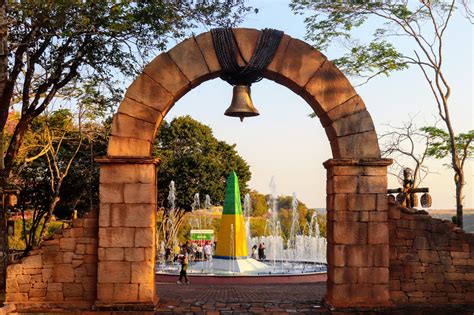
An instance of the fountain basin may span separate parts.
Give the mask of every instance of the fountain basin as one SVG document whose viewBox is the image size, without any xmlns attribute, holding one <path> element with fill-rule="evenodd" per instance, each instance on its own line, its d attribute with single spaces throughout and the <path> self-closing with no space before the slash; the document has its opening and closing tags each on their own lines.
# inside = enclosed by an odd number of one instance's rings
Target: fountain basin
<svg viewBox="0 0 474 315">
<path fill-rule="evenodd" d="M 273 266 L 271 261 L 265 261 L 266 265 L 265 269 L 241 271 L 242 272 L 234 272 L 227 270 L 212 269 L 212 265 L 207 262 L 190 263 L 187 274 L 191 283 L 196 284 L 273 284 L 296 283 L 321 282 L 325 282 L 327 278 L 326 266 L 322 264 L 309 262 L 297 262 L 279 261 L 277 266 Z M 180 266 L 176 264 L 165 267 L 157 265 L 155 278 L 156 282 L 169 283 L 175 283 L 179 277 L 179 270 Z M 264 264 L 260 260 L 259 263 Z"/>
</svg>

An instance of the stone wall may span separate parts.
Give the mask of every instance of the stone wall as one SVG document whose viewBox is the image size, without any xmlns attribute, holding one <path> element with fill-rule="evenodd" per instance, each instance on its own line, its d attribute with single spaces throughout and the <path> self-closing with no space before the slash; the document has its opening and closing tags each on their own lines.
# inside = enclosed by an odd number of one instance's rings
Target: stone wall
<svg viewBox="0 0 474 315">
<path fill-rule="evenodd" d="M 474 304 L 474 234 L 466 233 L 449 221 L 432 218 L 424 211 L 419 211 L 402 207 L 396 204 L 389 204 L 390 276 L 390 298 L 395 305 L 408 304 L 419 305 L 424 303 L 432 305 L 437 304 Z"/>
<path fill-rule="evenodd" d="M 50 239 L 43 242 L 40 247 L 32 251 L 18 263 L 8 266 L 7 291 L 6 299 L 8 303 L 14 303 L 18 310 L 36 310 L 60 308 L 75 309 L 90 309 L 96 298 L 97 274 L 98 230 L 98 223 L 97 212 L 93 211 L 83 218 L 74 220 L 71 228 L 64 229 L 58 232 Z"/>
</svg>

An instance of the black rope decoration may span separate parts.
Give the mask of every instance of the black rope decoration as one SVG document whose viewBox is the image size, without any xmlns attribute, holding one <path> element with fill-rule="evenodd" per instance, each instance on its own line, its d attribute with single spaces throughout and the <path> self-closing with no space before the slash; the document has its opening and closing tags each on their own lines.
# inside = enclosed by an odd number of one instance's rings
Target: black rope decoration
<svg viewBox="0 0 474 315">
<path fill-rule="evenodd" d="M 276 30 L 267 28 L 262 31 L 257 42 L 256 47 L 252 56 L 248 62 L 243 58 L 241 54 L 233 34 L 232 28 L 219 28 L 211 30 L 213 42 L 217 57 L 223 71 L 221 78 L 232 85 L 245 85 L 249 86 L 253 83 L 260 81 L 262 78 L 262 72 L 271 62 L 283 36 L 283 32 Z M 247 64 L 243 67 L 239 66 L 237 59 L 237 52 Z"/>
</svg>

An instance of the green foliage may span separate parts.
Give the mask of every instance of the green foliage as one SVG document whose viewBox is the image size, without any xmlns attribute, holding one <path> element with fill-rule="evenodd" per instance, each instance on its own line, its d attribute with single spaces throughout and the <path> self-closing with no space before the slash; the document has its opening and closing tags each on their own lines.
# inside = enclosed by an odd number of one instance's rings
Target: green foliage
<svg viewBox="0 0 474 315">
<path fill-rule="evenodd" d="M 431 126 L 427 126 L 420 129 L 434 139 L 429 143 L 428 148 L 428 155 L 436 158 L 441 159 L 446 157 L 450 155 L 451 147 L 451 143 L 449 135 L 447 132 L 437 127 Z M 457 135 L 454 139 L 455 147 L 459 157 L 462 160 L 468 159 L 472 158 L 474 150 L 474 146 L 473 142 L 474 136 L 474 130 L 471 130 L 467 133 L 461 133 Z"/>
<path fill-rule="evenodd" d="M 254 237 L 258 237 L 263 236 L 265 232 L 266 222 L 266 218 L 258 217 L 251 217 L 250 220 L 250 227 L 251 235 Z"/>
<path fill-rule="evenodd" d="M 414 38 L 416 46 L 428 44 L 424 35 L 435 34 L 430 25 L 433 21 L 441 29 L 444 25 L 444 21 L 451 11 L 450 1 L 434 1 L 415 3 L 411 3 L 407 1 L 374 1 L 368 0 L 348 1 L 292 0 L 290 7 L 295 14 L 308 15 L 305 19 L 306 29 L 306 37 L 318 50 L 325 51 L 333 45 L 338 44 L 348 52 L 333 61 L 344 73 L 369 79 L 380 74 L 388 75 L 392 72 L 405 69 L 411 64 L 417 63 L 415 56 L 409 56 L 396 49 L 389 41 L 390 38 L 397 39 L 401 36 Z M 365 43 L 353 37 L 355 28 L 367 33 L 367 28 L 372 28 L 373 32 L 370 41 Z M 426 28 L 426 34 L 421 33 L 420 27 Z"/>
<path fill-rule="evenodd" d="M 250 191 L 251 207 L 251 211 L 250 216 L 255 217 L 265 216 L 268 212 L 268 208 L 267 201 L 265 195 L 261 194 L 255 190 Z"/>
<path fill-rule="evenodd" d="M 158 201 L 162 207 L 168 206 L 167 201 L 170 181 L 174 181 L 176 188 L 176 206 L 183 209 L 190 210 L 196 193 L 200 194 L 201 198 L 208 194 L 211 199 L 213 205 L 223 205 L 226 181 L 232 169 L 238 174 L 242 201 L 248 190 L 247 183 L 251 177 L 249 166 L 243 158 L 239 156 L 235 149 L 236 145 L 230 145 L 223 141 L 217 140 L 209 127 L 202 124 L 189 116 L 174 118 L 171 123 L 163 122 L 160 128 L 155 142 L 154 153 L 160 160 L 158 167 Z"/>
</svg>

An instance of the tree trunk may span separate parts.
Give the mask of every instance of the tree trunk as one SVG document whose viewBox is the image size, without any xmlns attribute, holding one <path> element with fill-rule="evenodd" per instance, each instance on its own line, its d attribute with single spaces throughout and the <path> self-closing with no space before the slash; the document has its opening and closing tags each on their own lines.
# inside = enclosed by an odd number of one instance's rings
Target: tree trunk
<svg viewBox="0 0 474 315">
<path fill-rule="evenodd" d="M 463 170 L 459 170 L 461 171 L 455 176 L 456 194 L 456 217 L 457 223 L 459 227 L 463 228 L 463 198 L 464 178 L 464 174 Z"/>
</svg>

